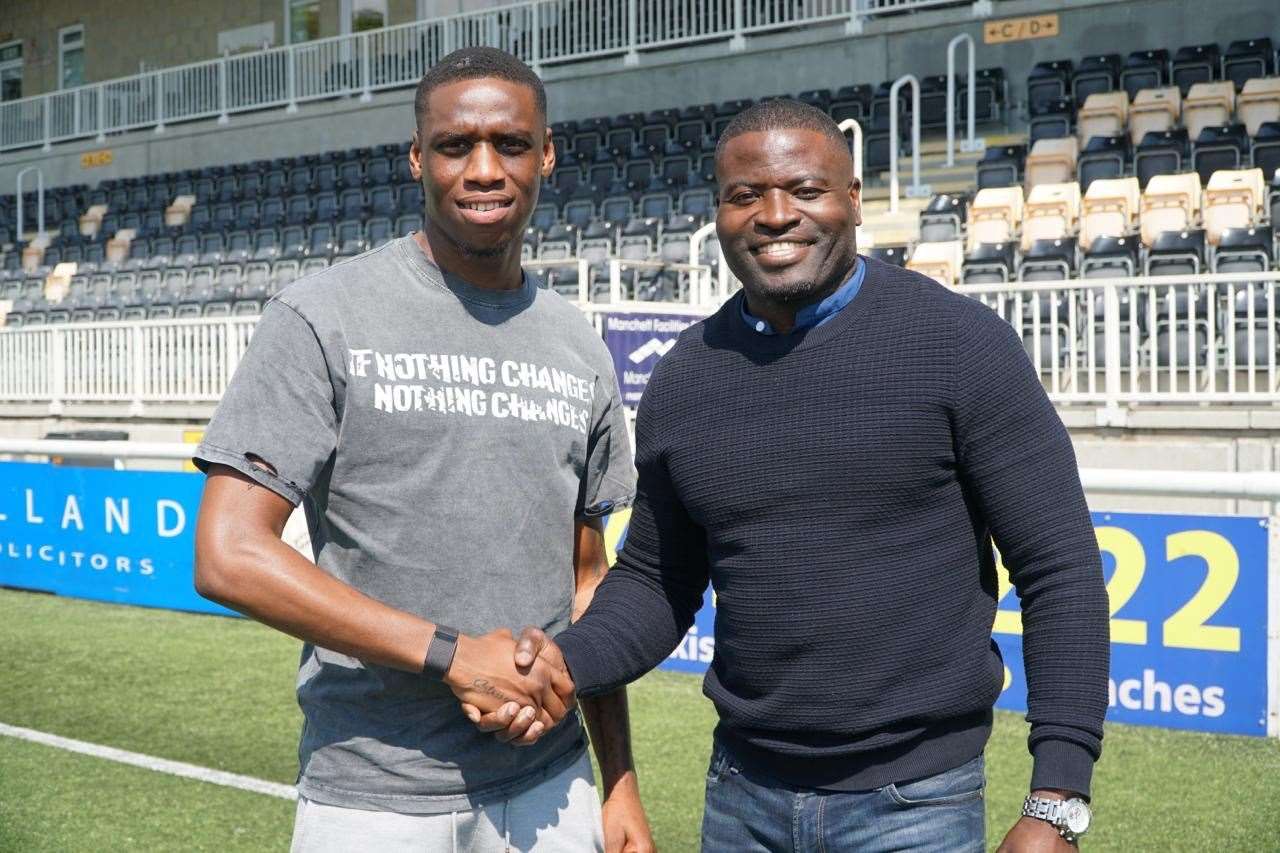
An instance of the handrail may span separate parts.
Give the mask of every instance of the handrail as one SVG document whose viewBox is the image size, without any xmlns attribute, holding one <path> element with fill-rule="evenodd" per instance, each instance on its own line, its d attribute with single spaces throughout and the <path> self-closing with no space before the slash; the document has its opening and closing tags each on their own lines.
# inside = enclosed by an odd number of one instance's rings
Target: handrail
<svg viewBox="0 0 1280 853">
<path fill-rule="evenodd" d="M 947 49 L 947 96 L 946 115 L 947 137 L 947 167 L 954 166 L 955 128 L 955 48 L 963 41 L 967 46 L 967 146 L 962 146 L 963 151 L 976 151 L 976 88 L 975 47 L 973 38 L 967 33 L 961 33 L 950 40 Z"/>
<path fill-rule="evenodd" d="M 694 265 L 699 264 L 703 245 L 710 234 L 714 233 L 716 228 L 715 220 L 713 218 L 690 235 L 690 251 L 689 264 Z M 703 281 L 705 292 L 701 294 L 701 300 L 705 302 L 711 302 L 713 297 L 710 288 L 711 277 L 709 270 Z M 717 269 L 721 270 L 724 265 L 723 253 L 721 249 Z M 723 272 L 719 272 L 718 278 L 723 278 Z"/>
<path fill-rule="evenodd" d="M 854 165 L 854 175 L 861 183 L 863 172 L 863 133 L 859 121 L 849 118 L 839 122 L 839 129 L 844 133 L 853 133 L 851 149 Z"/>
<path fill-rule="evenodd" d="M 1280 501 L 1280 472 L 1223 472 L 1081 468 L 1079 472 L 1084 490 L 1099 493 Z M 138 459 L 189 460 L 194 452 L 195 444 L 178 442 L 96 441 L 48 439 L 0 439 L 0 454 L 72 457 L 102 459 Z M 600 310 L 608 310 L 607 306 L 599 306 Z"/>
<path fill-rule="evenodd" d="M 899 180 L 898 175 L 899 145 L 898 122 L 898 93 L 903 85 L 910 84 L 912 91 L 912 183 L 908 196 L 919 196 L 922 191 L 919 179 L 920 167 L 920 87 L 918 79 L 913 74 L 904 74 L 893 83 L 889 92 L 890 108 L 890 213 L 897 213 L 899 204 Z"/>
<path fill-rule="evenodd" d="M 805 25 L 836 24 L 843 20 L 856 31 L 863 21 L 879 13 L 926 7 L 955 0 L 833 0 L 824 3 L 754 4 L 739 0 L 729 4 L 692 4 L 679 0 L 594 0 L 589 4 L 571 4 L 556 0 L 524 1 L 231 55 L 225 55 L 0 103 L 0 151 L 83 138 L 105 139 L 108 133 L 213 117 L 225 123 L 232 114 L 274 107 L 293 112 L 301 102 L 349 95 L 368 100 L 375 91 L 415 85 L 422 73 L 452 47 L 482 43 L 506 49 L 537 68 L 613 57 L 626 66 L 639 62 L 639 52 L 723 39 L 733 51 L 744 49 L 747 36 Z"/>
<path fill-rule="evenodd" d="M 43 238 L 46 233 L 45 229 L 43 172 L 41 168 L 33 165 L 24 168 L 19 171 L 16 178 L 16 196 L 17 208 L 16 217 L 17 233 L 15 237 L 15 242 L 19 243 L 23 240 L 24 226 L 24 217 L 23 182 L 26 174 L 32 171 L 36 172 L 37 194 L 38 238 Z"/>
</svg>

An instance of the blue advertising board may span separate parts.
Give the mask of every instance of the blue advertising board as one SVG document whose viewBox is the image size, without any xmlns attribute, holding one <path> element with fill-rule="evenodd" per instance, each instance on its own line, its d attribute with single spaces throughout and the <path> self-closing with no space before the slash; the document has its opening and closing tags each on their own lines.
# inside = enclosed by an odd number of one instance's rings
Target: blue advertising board
<svg viewBox="0 0 1280 853">
<path fill-rule="evenodd" d="M 198 596 L 193 587 L 194 530 L 204 477 L 189 473 L 128 471 L 8 462 L 0 464 L 0 585 L 40 590 L 73 597 L 162 608 L 223 614 L 232 612 Z"/>
<path fill-rule="evenodd" d="M 1111 666 L 1108 719 L 1115 722 L 1248 735 L 1267 735 L 1268 710 L 1268 595 L 1270 519 L 1253 517 L 1096 513 L 1092 515 L 1102 554 L 1111 610 Z M 996 706 L 1025 712 L 1027 692 L 1022 658 L 1021 621 L 1018 600 L 1001 566 L 998 610 L 992 631 L 1005 663 L 1005 686 Z M 687 637 L 662 666 L 666 670 L 703 673 L 714 653 L 714 600 L 710 591 Z M 610 547 L 621 547 L 626 517 L 611 519 L 607 537 Z"/>
<path fill-rule="evenodd" d="M 669 351 L 682 331 L 704 317 L 700 315 L 618 313 L 604 315 L 603 334 L 606 345 L 612 354 L 615 371 L 625 406 L 633 408 L 637 406 L 654 368 L 663 355 Z"/>
</svg>

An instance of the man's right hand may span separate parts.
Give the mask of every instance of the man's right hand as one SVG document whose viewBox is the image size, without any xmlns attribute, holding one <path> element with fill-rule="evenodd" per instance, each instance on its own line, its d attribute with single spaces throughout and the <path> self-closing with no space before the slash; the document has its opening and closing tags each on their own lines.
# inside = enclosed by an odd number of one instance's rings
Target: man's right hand
<svg viewBox="0 0 1280 853">
<path fill-rule="evenodd" d="M 549 728 L 531 705 L 513 700 L 489 710 L 463 699 L 462 711 L 482 731 L 494 733 L 499 740 L 521 746 L 534 744 Z M 557 675 L 556 684 L 567 684 L 568 694 L 557 692 L 570 708 L 573 704 L 574 686 L 559 648 L 542 630 L 527 626 L 522 632 L 519 642 L 514 644 L 512 659 L 516 669 L 523 670 L 545 667 Z"/>
<path fill-rule="evenodd" d="M 523 719 L 524 733 L 536 724 L 541 723 L 538 734 L 551 728 L 560 721 L 574 704 L 574 687 L 561 660 L 559 667 L 538 658 L 536 653 L 521 655 L 509 630 L 502 629 L 477 637 L 460 635 L 454 657 L 444 680 L 461 702 L 485 716 L 515 706 L 527 709 L 524 715 L 516 715 Z"/>
</svg>

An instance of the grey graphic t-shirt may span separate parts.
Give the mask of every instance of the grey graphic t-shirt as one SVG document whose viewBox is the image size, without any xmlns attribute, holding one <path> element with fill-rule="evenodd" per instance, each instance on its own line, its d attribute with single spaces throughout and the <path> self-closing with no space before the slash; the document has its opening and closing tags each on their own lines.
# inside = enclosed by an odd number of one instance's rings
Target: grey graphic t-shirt
<svg viewBox="0 0 1280 853">
<path fill-rule="evenodd" d="M 634 496 L 634 467 L 611 359 L 599 336 L 574 305 L 529 283 L 514 292 L 483 291 L 438 270 L 409 236 L 297 282 L 271 300 L 195 455 L 197 462 L 230 465 L 306 509 L 317 565 L 379 601 L 472 634 L 537 624 L 553 635 L 569 625 L 573 587 L 574 520 L 624 505 Z M 531 747 L 512 748 L 473 728 L 447 687 L 413 674 L 361 662 L 322 648 L 305 645 L 298 678 L 298 699 L 306 720 L 301 740 L 299 791 L 315 801 L 347 807 L 427 814 L 463 809 L 507 798 L 554 774 L 579 756 L 586 741 L 576 712 Z M 272 464 L 271 475 L 248 461 L 253 456 Z"/>
</svg>

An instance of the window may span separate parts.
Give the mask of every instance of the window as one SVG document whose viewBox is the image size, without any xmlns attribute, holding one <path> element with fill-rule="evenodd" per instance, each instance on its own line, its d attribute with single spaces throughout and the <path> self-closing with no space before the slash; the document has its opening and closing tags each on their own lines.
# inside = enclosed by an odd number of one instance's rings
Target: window
<svg viewBox="0 0 1280 853">
<path fill-rule="evenodd" d="M 59 34 L 59 86 L 64 89 L 84 85 L 85 81 L 84 50 L 84 30 L 82 24 L 60 29 Z"/>
<path fill-rule="evenodd" d="M 22 98 L 22 86 L 23 68 L 22 45 L 21 41 L 15 41 L 0 46 L 0 101 L 16 100 Z"/>
<path fill-rule="evenodd" d="M 341 7 L 343 33 L 352 33 L 381 28 L 387 25 L 387 0 L 342 0 Z"/>
<path fill-rule="evenodd" d="M 320 0 L 286 0 L 287 6 L 287 43 L 298 43 L 310 41 L 318 38 L 320 31 Z"/>
</svg>

